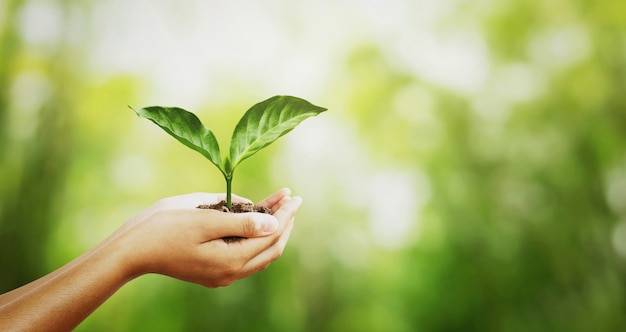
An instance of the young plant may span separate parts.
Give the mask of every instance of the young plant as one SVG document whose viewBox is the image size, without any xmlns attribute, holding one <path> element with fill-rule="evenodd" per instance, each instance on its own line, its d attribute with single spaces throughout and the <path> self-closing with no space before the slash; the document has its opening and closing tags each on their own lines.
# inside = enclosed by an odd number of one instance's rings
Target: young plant
<svg viewBox="0 0 626 332">
<path fill-rule="evenodd" d="M 150 120 L 186 146 L 198 152 L 211 161 L 222 173 L 226 181 L 227 207 L 231 209 L 232 182 L 234 169 L 244 160 L 275 141 L 290 131 L 307 118 L 317 115 L 327 110 L 312 104 L 305 100 L 290 96 L 274 96 L 251 107 L 243 116 L 234 129 L 230 145 L 230 153 L 222 158 L 217 140 L 212 131 L 203 125 L 196 115 L 181 108 L 154 106 L 134 110 L 140 117 Z"/>
</svg>

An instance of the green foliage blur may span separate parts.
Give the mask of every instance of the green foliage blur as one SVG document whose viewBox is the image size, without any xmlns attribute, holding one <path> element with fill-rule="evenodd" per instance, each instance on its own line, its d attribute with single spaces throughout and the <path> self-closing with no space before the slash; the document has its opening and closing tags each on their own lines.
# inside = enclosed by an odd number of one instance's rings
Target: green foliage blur
<svg viewBox="0 0 626 332">
<path fill-rule="evenodd" d="M 330 110 L 308 121 L 240 167 L 232 191 L 257 201 L 283 186 L 304 198 L 292 237 L 282 258 L 260 273 L 225 288 L 209 289 L 155 275 L 144 276 L 126 285 L 78 327 L 78 331 L 619 331 L 626 327 L 626 35 L 626 2 L 610 0 L 584 1 L 410 1 L 277 1 L 267 4 L 251 1 L 120 1 L 5 0 L 0 7 L 0 292 L 11 290 L 56 269 L 105 238 L 123 222 L 162 197 L 197 191 L 223 192 L 223 178 L 208 162 L 135 115 L 126 106 L 171 105 L 193 111 L 226 143 L 237 120 L 253 104 L 275 94 L 294 94 Z"/>
</svg>

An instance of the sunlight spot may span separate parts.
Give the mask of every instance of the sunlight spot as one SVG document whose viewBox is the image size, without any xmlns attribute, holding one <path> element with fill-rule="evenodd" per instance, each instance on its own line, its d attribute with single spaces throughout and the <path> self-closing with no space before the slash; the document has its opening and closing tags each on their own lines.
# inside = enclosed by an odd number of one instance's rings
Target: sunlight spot
<svg viewBox="0 0 626 332">
<path fill-rule="evenodd" d="M 471 93 L 480 90 L 486 82 L 490 69 L 490 62 L 488 58 L 488 49 L 483 37 L 477 32 L 468 29 L 444 35 L 429 33 L 423 33 L 408 37 L 400 41 L 400 54 L 404 62 L 414 71 L 416 75 L 434 83 L 465 93 Z"/>
<path fill-rule="evenodd" d="M 136 155 L 126 155 L 119 158 L 111 165 L 111 177 L 115 185 L 120 189 L 130 191 L 137 190 L 141 190 L 149 185 L 153 177 L 153 171 L 152 167 L 148 161 L 141 157 Z"/>
<path fill-rule="evenodd" d="M 531 101 L 537 97 L 543 92 L 545 83 L 540 75 L 533 70 L 532 66 L 520 63 L 504 65 L 496 71 L 493 84 L 496 94 L 512 102 L 526 102 Z"/>
<path fill-rule="evenodd" d="M 191 51 L 177 50 L 171 50 L 167 59 L 163 59 L 163 63 L 152 73 L 155 86 L 155 93 L 150 98 L 155 104 L 178 105 L 182 105 L 191 110 L 195 110 L 199 108 L 202 103 L 206 98 L 207 91 L 210 91 L 208 78 L 202 70 L 198 70 L 198 66 L 203 62 L 199 55 Z"/>
<path fill-rule="evenodd" d="M 60 41 L 63 31 L 63 23 L 64 19 L 61 7 L 52 2 L 46 2 L 34 1 L 32 2 L 27 2 L 19 14 L 19 28 L 23 38 L 28 43 L 38 45 L 51 45 Z"/>
<path fill-rule="evenodd" d="M 307 197 L 321 204 L 326 201 L 330 186 L 337 185 L 340 191 L 333 194 L 343 197 L 350 197 L 345 203 L 355 208 L 360 208 L 367 197 L 363 179 L 367 178 L 368 157 L 364 146 L 358 142 L 358 137 L 353 127 L 348 123 L 342 123 L 333 118 L 331 114 L 322 113 L 322 115 L 303 122 L 298 128 L 290 133 L 289 139 L 285 140 L 286 151 L 278 162 L 282 167 L 275 167 L 276 172 L 275 177 L 284 181 L 286 175 L 290 183 L 308 190 Z M 320 178 L 325 180 L 320 182 Z"/>
<path fill-rule="evenodd" d="M 588 32 L 584 27 L 578 26 L 572 26 L 564 28 L 554 28 L 539 34 L 532 39 L 529 44 L 529 52 L 531 56 L 536 62 L 541 63 L 554 68 L 563 68 L 572 65 L 581 61 L 587 57 L 591 50 L 590 42 Z"/>
<path fill-rule="evenodd" d="M 380 245 L 389 249 L 399 249 L 405 246 L 418 229 L 420 220 L 420 210 L 430 197 L 430 189 L 426 178 L 418 172 L 393 172 L 387 171 L 370 176 L 370 223 L 373 240 Z"/>
<path fill-rule="evenodd" d="M 504 124 L 509 115 L 511 106 L 509 102 L 505 101 L 503 97 L 496 94 L 486 91 L 475 95 L 472 99 L 472 109 L 481 121 L 489 122 L 489 126 L 482 126 L 482 131 L 498 128 Z"/>
<path fill-rule="evenodd" d="M 330 67 L 330 63 L 326 63 L 316 54 L 308 54 L 305 52 L 296 52 L 284 62 L 275 75 L 275 79 L 267 81 L 276 85 L 272 87 L 282 93 L 280 94 L 297 95 L 310 95 L 324 90 L 325 78 L 328 74 L 326 68 Z"/>
</svg>

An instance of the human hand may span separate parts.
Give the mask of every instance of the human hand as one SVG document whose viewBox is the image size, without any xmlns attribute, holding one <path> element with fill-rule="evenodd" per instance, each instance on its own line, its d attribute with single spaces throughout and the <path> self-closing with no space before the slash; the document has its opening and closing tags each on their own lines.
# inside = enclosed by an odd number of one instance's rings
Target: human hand
<svg viewBox="0 0 626 332">
<path fill-rule="evenodd" d="M 208 194 L 190 194 L 163 199 L 128 221 L 104 241 L 60 268 L 26 285 L 0 296 L 0 325 L 4 330 L 19 331 L 41 330 L 52 331 L 68 331 L 74 328 L 129 280 L 147 273 L 157 273 L 210 287 L 224 286 L 265 268 L 281 255 L 293 226 L 293 217 L 301 202 L 299 197 L 289 198 L 289 190 L 283 188 L 260 203 L 271 209 L 272 215 L 256 213 L 234 214 L 213 210 L 195 208 L 201 204 L 213 203 L 223 199 L 224 195 Z M 238 242 L 226 243 L 221 239 L 227 236 L 245 237 Z M 248 201 L 243 198 L 235 196 L 233 201 Z"/>
<path fill-rule="evenodd" d="M 131 278 L 148 273 L 157 273 L 210 287 L 224 286 L 264 269 L 273 261 L 281 256 L 293 226 L 293 217 L 301 202 L 299 197 L 290 198 L 288 189 L 281 189 L 260 202 L 272 211 L 272 215 L 257 213 L 243 213 L 237 214 L 205 209 L 196 209 L 198 205 L 215 203 L 224 198 L 224 194 L 213 194 L 197 193 L 166 198 L 161 200 L 122 226 L 115 234 L 112 240 L 120 244 L 119 248 L 125 248 L 124 253 L 126 270 Z M 228 236 L 244 237 L 239 242 L 225 243 L 222 238 Z M 233 201 L 249 202 L 249 200 L 233 195 Z"/>
</svg>

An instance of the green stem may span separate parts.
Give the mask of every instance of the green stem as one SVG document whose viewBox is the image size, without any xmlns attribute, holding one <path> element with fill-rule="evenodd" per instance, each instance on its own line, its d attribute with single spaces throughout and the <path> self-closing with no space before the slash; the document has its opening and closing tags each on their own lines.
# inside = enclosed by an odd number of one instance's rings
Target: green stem
<svg viewBox="0 0 626 332">
<path fill-rule="evenodd" d="M 227 206 L 230 210 L 231 207 L 231 204 L 232 188 L 231 189 L 232 177 L 230 176 L 225 176 L 227 189 L 226 194 L 226 202 Z"/>
</svg>

